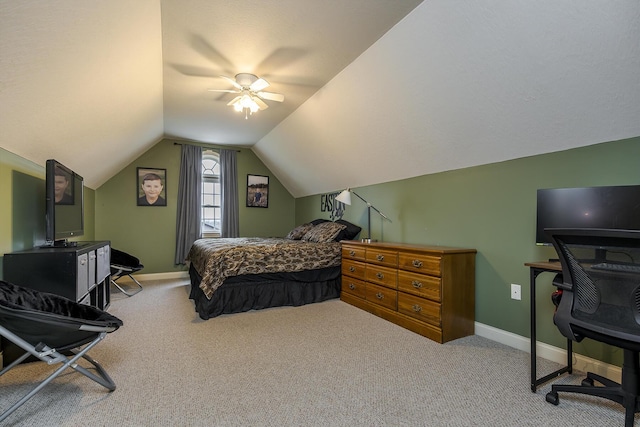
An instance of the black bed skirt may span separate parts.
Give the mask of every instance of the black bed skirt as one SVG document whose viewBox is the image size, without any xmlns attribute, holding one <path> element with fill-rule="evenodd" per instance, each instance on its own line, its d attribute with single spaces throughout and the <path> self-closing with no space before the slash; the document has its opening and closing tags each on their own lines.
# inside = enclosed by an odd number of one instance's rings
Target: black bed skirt
<svg viewBox="0 0 640 427">
<path fill-rule="evenodd" d="M 214 293 L 211 299 L 207 299 L 203 292 L 199 287 L 202 278 L 191 264 L 189 271 L 191 282 L 190 299 L 194 300 L 196 310 L 201 318 L 205 320 L 223 314 L 236 313 L 273 307 L 286 306 L 299 306 L 323 301 L 339 297 L 341 288 L 341 270 L 340 266 L 289 273 L 279 273 L 239 276 L 227 279 Z"/>
</svg>

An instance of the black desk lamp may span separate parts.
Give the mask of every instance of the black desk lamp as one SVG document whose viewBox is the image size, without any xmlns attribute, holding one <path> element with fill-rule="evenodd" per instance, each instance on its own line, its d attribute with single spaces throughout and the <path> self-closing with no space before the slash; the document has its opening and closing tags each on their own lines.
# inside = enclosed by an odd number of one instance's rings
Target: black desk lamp
<svg viewBox="0 0 640 427">
<path fill-rule="evenodd" d="M 367 237 L 360 240 L 363 242 L 369 243 L 376 240 L 371 240 L 371 209 L 373 209 L 382 217 L 390 222 L 392 221 L 384 214 L 379 210 L 373 206 L 363 198 L 355 192 L 347 188 L 338 195 L 335 199 L 336 200 L 343 203 L 347 205 L 351 205 L 351 194 L 353 194 L 361 200 L 367 205 L 368 213 Z"/>
</svg>

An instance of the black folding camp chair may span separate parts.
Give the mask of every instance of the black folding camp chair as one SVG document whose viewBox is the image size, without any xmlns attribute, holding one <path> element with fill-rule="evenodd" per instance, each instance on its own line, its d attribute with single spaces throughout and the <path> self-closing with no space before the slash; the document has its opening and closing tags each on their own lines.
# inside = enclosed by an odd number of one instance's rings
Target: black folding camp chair
<svg viewBox="0 0 640 427">
<path fill-rule="evenodd" d="M 127 253 L 113 248 L 111 248 L 111 259 L 110 263 L 111 271 L 111 283 L 119 290 L 127 296 L 132 296 L 143 290 L 142 285 L 131 275 L 134 273 L 143 269 L 145 267 L 140 262 L 138 258 Z M 128 291 L 116 281 L 124 276 L 127 276 L 139 287 L 133 291 Z"/>
<path fill-rule="evenodd" d="M 20 400 L 0 414 L 0 423 L 69 367 L 76 370 L 111 391 L 115 390 L 115 384 L 100 364 L 87 355 L 87 352 L 105 338 L 107 334 L 116 330 L 123 324 L 120 319 L 94 307 L 80 304 L 60 296 L 18 286 L 4 281 L 0 281 L 0 335 L 26 352 L 0 371 L 0 377 L 30 357 L 34 357 L 51 365 L 60 363 L 62 365 Z M 81 357 L 95 367 L 96 374 L 78 364 Z"/>
</svg>

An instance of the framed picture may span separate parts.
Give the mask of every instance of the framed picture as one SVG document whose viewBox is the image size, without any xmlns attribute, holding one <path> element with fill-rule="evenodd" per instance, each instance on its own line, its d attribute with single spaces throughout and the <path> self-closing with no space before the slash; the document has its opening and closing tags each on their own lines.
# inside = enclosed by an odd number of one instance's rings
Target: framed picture
<svg viewBox="0 0 640 427">
<path fill-rule="evenodd" d="M 137 202 L 137 206 L 167 206 L 166 183 L 166 169 L 137 167 L 137 188 L 136 192 Z"/>
<path fill-rule="evenodd" d="M 269 176 L 253 175 L 249 174 L 247 177 L 246 207 L 255 207 L 268 208 L 269 188 Z"/>
</svg>

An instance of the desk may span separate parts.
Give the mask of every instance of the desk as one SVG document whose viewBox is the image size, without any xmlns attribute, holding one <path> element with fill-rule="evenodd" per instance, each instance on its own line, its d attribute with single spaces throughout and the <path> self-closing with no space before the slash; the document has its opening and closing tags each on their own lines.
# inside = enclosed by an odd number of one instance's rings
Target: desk
<svg viewBox="0 0 640 427">
<path fill-rule="evenodd" d="M 572 341 L 567 339 L 567 364 L 566 366 L 538 379 L 537 374 L 536 343 L 537 345 L 536 334 L 536 280 L 539 275 L 544 272 L 561 273 L 562 269 L 559 262 L 533 262 L 524 264 L 530 268 L 530 320 L 531 336 L 530 340 L 531 344 L 531 390 L 535 393 L 538 386 L 564 373 L 572 373 Z"/>
</svg>

